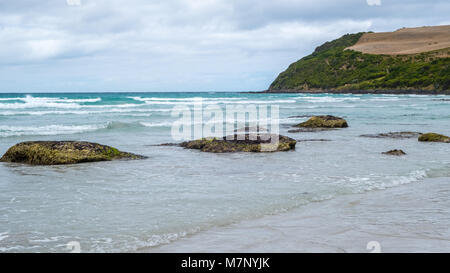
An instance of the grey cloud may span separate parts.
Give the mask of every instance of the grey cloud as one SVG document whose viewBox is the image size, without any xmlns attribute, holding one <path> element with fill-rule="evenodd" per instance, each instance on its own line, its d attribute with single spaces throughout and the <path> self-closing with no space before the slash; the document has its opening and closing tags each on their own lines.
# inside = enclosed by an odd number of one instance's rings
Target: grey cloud
<svg viewBox="0 0 450 273">
<path fill-rule="evenodd" d="M 260 1 L 256 0 L 248 1 L 244 1 L 234 0 L 236 12 L 234 16 L 239 25 L 244 28 L 255 28 L 275 22 L 283 22 L 297 20 L 328 23 L 337 20 L 346 19 L 361 20 L 373 18 L 382 18 L 386 20 L 399 18 L 413 20 L 420 18 L 435 19 L 449 17 L 443 10 L 450 10 L 450 1 L 408 1 L 404 0 L 400 1 L 393 1 L 383 0 L 381 6 L 369 6 L 365 0 L 317 1 L 293 1 L 289 0 L 271 1 Z"/>
<path fill-rule="evenodd" d="M 382 0 L 382 6 L 368 6 L 365 0 L 347 0 L 337 1 L 325 0 L 309 1 L 279 0 L 275 1 L 249 0 L 131 0 L 127 1 L 111 0 L 81 0 L 81 6 L 68 6 L 65 0 L 16 1 L 0 1 L 0 79 L 2 83 L 0 90 L 8 91 L 20 82 L 16 88 L 38 86 L 47 75 L 53 74 L 55 89 L 72 90 L 76 84 L 63 84 L 76 81 L 87 83 L 78 88 L 105 89 L 127 88 L 148 91 L 189 89 L 194 90 L 216 89 L 227 90 L 264 89 L 276 75 L 291 62 L 312 51 L 317 45 L 346 33 L 362 31 L 386 31 L 408 26 L 434 25 L 449 21 L 450 1 Z M 38 65 L 40 72 L 31 73 Z M 13 64 L 15 69 L 6 69 Z M 49 88 L 47 83 L 41 88 Z M 179 81 L 172 80 L 175 75 Z"/>
</svg>

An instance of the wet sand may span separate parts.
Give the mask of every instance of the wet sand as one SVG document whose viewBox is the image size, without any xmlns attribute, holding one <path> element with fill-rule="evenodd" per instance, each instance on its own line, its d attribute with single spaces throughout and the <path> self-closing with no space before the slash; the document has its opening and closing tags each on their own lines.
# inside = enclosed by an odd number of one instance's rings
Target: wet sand
<svg viewBox="0 0 450 273">
<path fill-rule="evenodd" d="M 143 250 L 147 252 L 364 252 L 372 252 L 366 248 L 368 243 L 372 241 L 379 243 L 381 252 L 450 252 L 450 203 L 450 178 L 431 178 L 423 181 L 384 190 L 359 194 L 343 196 L 331 200 L 309 204 L 283 214 L 270 216 L 222 227 L 218 227 L 183 238 L 170 244 Z"/>
</svg>

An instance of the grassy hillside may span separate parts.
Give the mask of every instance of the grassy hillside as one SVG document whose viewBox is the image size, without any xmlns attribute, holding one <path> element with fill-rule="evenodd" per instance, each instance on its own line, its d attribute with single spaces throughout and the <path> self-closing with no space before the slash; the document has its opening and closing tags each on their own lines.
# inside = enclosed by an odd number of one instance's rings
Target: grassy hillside
<svg viewBox="0 0 450 273">
<path fill-rule="evenodd" d="M 336 40 L 321 45 L 311 54 L 290 65 L 287 70 L 281 73 L 269 88 L 269 92 L 284 91 L 319 90 L 340 90 L 344 91 L 359 90 L 433 90 L 437 91 L 450 90 L 450 58 L 445 56 L 450 56 L 450 48 L 412 55 L 400 55 L 396 56 L 365 54 L 360 52 L 344 49 L 355 44 L 364 33 L 348 34 Z"/>
</svg>

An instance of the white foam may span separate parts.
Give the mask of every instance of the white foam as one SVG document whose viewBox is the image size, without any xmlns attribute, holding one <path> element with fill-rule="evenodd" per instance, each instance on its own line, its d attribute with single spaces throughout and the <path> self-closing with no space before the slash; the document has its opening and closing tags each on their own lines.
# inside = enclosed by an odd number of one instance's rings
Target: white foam
<svg viewBox="0 0 450 273">
<path fill-rule="evenodd" d="M 381 190 L 398 186 L 412 183 L 420 181 L 429 176 L 427 170 L 418 170 L 410 173 L 406 175 L 396 175 L 384 176 L 358 177 L 349 179 L 348 183 L 349 182 L 355 185 L 355 192 L 358 193 L 364 192 L 366 191 Z"/>
<path fill-rule="evenodd" d="M 100 126 L 98 125 L 57 125 L 35 126 L 18 126 L 0 125 L 0 136 L 3 137 L 19 136 L 28 135 L 49 135 L 72 134 L 86 132 L 90 131 L 94 131 L 98 129 L 105 128 L 104 124 Z"/>
<path fill-rule="evenodd" d="M 140 122 L 140 124 L 146 127 L 171 127 L 173 124 L 173 122 L 153 122 L 155 123 L 147 122 Z"/>
<path fill-rule="evenodd" d="M 78 104 L 74 103 L 59 103 L 51 102 L 39 101 L 35 101 L 37 102 L 16 103 L 10 103 L 6 104 L 4 103 L 0 103 L 0 109 L 18 109 L 37 108 L 62 108 L 71 109 L 80 108 L 82 107 Z"/>
<path fill-rule="evenodd" d="M 83 99 L 52 98 L 48 97 L 33 97 L 29 95 L 23 98 L 3 98 L 4 103 L 0 103 L 0 110 L 11 110 L 0 112 L 0 115 L 8 116 L 11 115 L 36 115 L 59 114 L 90 114 L 101 113 L 99 109 L 108 109 L 102 112 L 120 112 L 116 109 L 147 108 L 153 105 L 171 105 L 202 104 L 206 105 L 217 104 L 275 104 L 296 103 L 296 100 L 291 99 L 265 100 L 246 100 L 246 98 L 203 98 L 199 97 L 189 98 L 153 98 L 127 97 L 145 103 L 130 103 L 107 105 L 85 105 L 81 103 L 101 101 L 101 98 Z M 171 109 L 149 109 L 145 111 L 155 111 L 166 112 Z M 62 109 L 73 110 L 65 112 L 55 110 L 51 111 L 47 109 Z M 33 109 L 35 111 L 21 111 L 19 110 Z M 38 108 L 44 108 L 40 112 Z M 22 101 L 20 102 L 11 102 L 13 101 Z M 12 111 L 17 109 L 17 112 Z M 7 101 L 12 101 L 7 103 Z M 89 110 L 84 112 L 84 110 Z"/>
<path fill-rule="evenodd" d="M 101 98 L 80 99 L 73 99 L 54 97 L 56 98 L 50 97 L 35 97 L 28 95 L 24 98 L 16 98 L 19 100 L 23 101 L 27 103 L 38 102 L 45 102 L 74 103 L 89 103 L 98 102 L 102 100 Z"/>
<path fill-rule="evenodd" d="M 136 114 L 136 116 L 151 116 L 153 112 L 169 112 L 173 109 L 134 109 L 130 107 L 118 108 L 111 108 L 114 106 L 108 105 L 110 108 L 106 109 L 108 107 L 102 107 L 98 110 L 92 108 L 88 108 L 92 110 L 84 110 L 80 108 L 79 110 L 56 110 L 44 111 L 46 110 L 38 111 L 39 110 L 33 111 L 15 111 L 11 110 L 7 111 L 1 111 L 0 116 L 28 115 L 34 116 L 51 115 L 65 115 L 69 114 L 80 115 L 101 114 L 106 113 L 110 114 L 111 113 L 143 113 L 141 114 Z"/>
<path fill-rule="evenodd" d="M 266 104 L 287 103 L 296 103 L 296 100 L 291 99 L 279 100 L 249 100 L 246 98 L 203 98 L 199 97 L 191 98 L 153 98 L 131 97 L 127 97 L 135 100 L 143 102 L 150 105 L 185 105 L 189 102 L 192 104 L 197 104 L 202 103 L 207 105 L 214 104 Z"/>
<path fill-rule="evenodd" d="M 39 97 L 35 97 L 28 95 L 26 97 L 20 98 L 4 98 L 0 99 L 2 101 L 21 101 L 23 102 L 7 103 L 0 103 L 0 109 L 16 109 L 39 108 L 58 108 L 73 109 L 77 109 L 83 107 L 78 103 L 90 103 L 97 102 L 101 101 L 101 98 L 83 99 L 73 99 L 61 98 Z"/>
<path fill-rule="evenodd" d="M 301 96 L 296 98 L 299 101 L 317 103 L 326 103 L 337 102 L 354 101 L 358 101 L 361 99 L 358 97 L 337 97 L 325 96 L 321 97 L 313 96 Z"/>
<path fill-rule="evenodd" d="M 231 125 L 237 124 L 237 127 L 244 127 L 248 124 L 259 124 L 263 123 L 264 124 L 269 124 L 271 120 L 266 120 L 262 119 L 260 120 L 252 119 L 254 120 L 240 119 L 225 119 L 222 124 L 229 125 L 233 126 Z M 175 123 L 172 121 L 169 121 L 165 122 L 140 122 L 138 123 L 146 127 L 170 127 Z M 205 118 L 203 122 L 184 122 L 178 125 L 186 126 L 209 125 L 213 125 L 215 124 L 215 120 L 211 120 L 206 119 Z M 287 119 L 285 120 L 278 120 L 278 124 L 281 121 L 292 121 Z"/>
<path fill-rule="evenodd" d="M 296 101 L 294 100 L 275 100 L 271 101 L 269 100 L 265 101 L 261 100 L 248 100 L 232 101 L 218 100 L 216 101 L 198 101 L 190 103 L 192 104 L 197 104 L 201 103 L 206 105 L 217 104 L 247 104 L 245 105 L 252 104 L 275 104 L 292 103 L 296 103 Z M 185 105 L 188 103 L 184 102 L 175 102 L 153 101 L 146 101 L 146 104 L 163 105 Z"/>
<path fill-rule="evenodd" d="M 9 237 L 8 232 L 1 232 L 0 235 L 0 241 L 1 241 Z"/>
<path fill-rule="evenodd" d="M 383 101 L 381 102 L 390 101 L 398 101 L 402 100 L 398 97 L 394 97 L 393 96 L 389 97 L 377 97 L 371 98 L 368 100 L 373 101 Z"/>
<path fill-rule="evenodd" d="M 17 97 L 15 98 L 0 98 L 0 101 L 14 101 L 21 100 L 24 98 Z"/>
<path fill-rule="evenodd" d="M 148 98 L 142 97 L 126 97 L 137 101 L 145 102 L 150 101 L 197 101 L 211 101 L 224 100 L 229 101 L 247 99 L 243 97 L 237 98 L 205 98 L 201 97 L 185 98 L 160 98 L 152 97 Z"/>
</svg>

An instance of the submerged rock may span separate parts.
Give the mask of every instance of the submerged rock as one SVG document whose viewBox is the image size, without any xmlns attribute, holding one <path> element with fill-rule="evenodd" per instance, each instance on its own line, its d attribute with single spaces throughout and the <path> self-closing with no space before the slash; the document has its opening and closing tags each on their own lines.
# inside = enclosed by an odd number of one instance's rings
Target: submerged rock
<svg viewBox="0 0 450 273">
<path fill-rule="evenodd" d="M 310 115 L 299 115 L 295 116 L 290 116 L 287 118 L 291 119 L 304 118 L 309 118 L 312 116 Z"/>
<path fill-rule="evenodd" d="M 402 150 L 399 150 L 395 149 L 396 150 L 392 150 L 385 152 L 381 153 L 387 155 L 402 156 L 407 154 Z"/>
<path fill-rule="evenodd" d="M 425 133 L 427 134 L 422 134 L 418 139 L 419 141 L 424 142 L 437 142 L 450 143 L 450 137 L 443 135 L 435 133 Z"/>
<path fill-rule="evenodd" d="M 268 129 L 267 129 L 263 127 L 258 126 L 250 127 L 247 127 L 249 126 L 234 130 L 234 133 L 244 133 L 248 134 L 249 133 L 253 134 L 258 133 L 268 133 Z"/>
<path fill-rule="evenodd" d="M 181 143 L 180 146 L 189 149 L 197 149 L 203 152 L 221 153 L 240 152 L 264 152 L 287 151 L 295 149 L 296 140 L 282 135 L 266 134 L 235 134 L 231 136 L 220 138 L 205 138 Z M 279 141 L 275 144 L 271 144 L 271 138 L 278 137 Z"/>
<path fill-rule="evenodd" d="M 397 139 L 410 138 L 414 138 L 419 136 L 423 134 L 419 132 L 410 132 L 406 131 L 408 132 L 392 132 L 376 134 L 370 134 L 360 135 L 360 137 L 375 138 L 392 138 Z"/>
<path fill-rule="evenodd" d="M 326 142 L 331 141 L 330 139 L 298 139 L 297 142 Z"/>
<path fill-rule="evenodd" d="M 154 147 L 163 146 L 177 146 L 180 144 L 176 143 L 161 143 L 163 144 L 159 144 L 147 145 L 145 146 L 156 146 Z"/>
<path fill-rule="evenodd" d="M 288 130 L 288 133 L 293 133 L 310 132 L 318 132 L 325 131 L 338 130 L 335 128 L 296 128 L 298 129 L 294 129 Z"/>
<path fill-rule="evenodd" d="M 109 146 L 102 145 L 95 143 L 76 141 L 33 141 L 31 142 L 23 142 L 15 145 L 6 152 L 0 160 L 2 162 L 6 162 L 23 163 L 35 165 L 51 165 L 72 164 L 89 162 L 106 161 L 121 159 L 144 159 L 144 156 L 123 152 Z"/>
<path fill-rule="evenodd" d="M 319 128 L 344 128 L 348 127 L 347 121 L 345 119 L 338 117 L 327 115 L 325 116 L 314 116 L 305 122 L 296 125 L 293 127 L 312 128 L 314 129 Z"/>
</svg>

